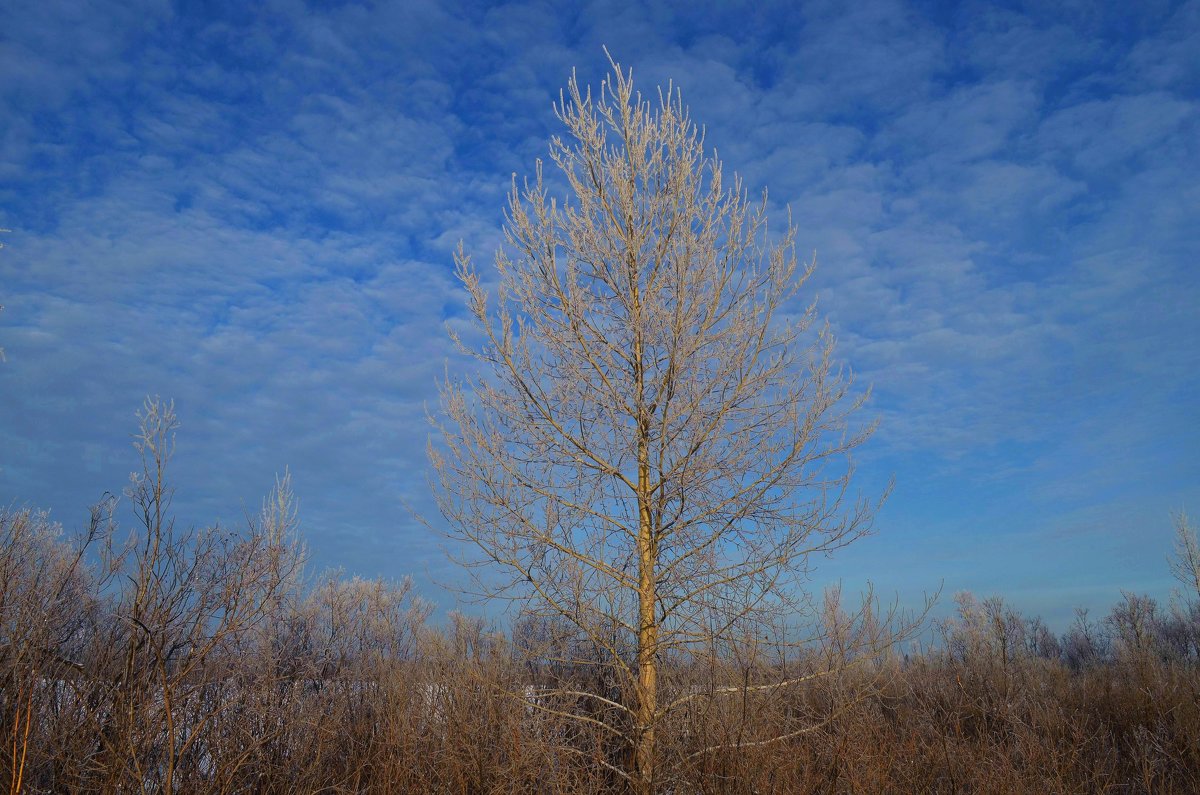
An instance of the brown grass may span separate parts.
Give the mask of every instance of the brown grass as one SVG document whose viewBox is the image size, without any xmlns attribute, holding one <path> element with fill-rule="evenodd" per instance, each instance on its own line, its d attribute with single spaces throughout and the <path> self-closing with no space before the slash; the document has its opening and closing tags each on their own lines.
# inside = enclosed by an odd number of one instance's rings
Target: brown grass
<svg viewBox="0 0 1200 795">
<path fill-rule="evenodd" d="M 456 615 L 444 628 L 427 625 L 428 610 L 407 585 L 330 578 L 263 590 L 261 573 L 245 578 L 216 566 L 257 612 L 234 631 L 226 619 L 209 616 L 201 633 L 177 611 L 142 610 L 141 627 L 122 620 L 137 586 L 135 558 L 83 566 L 87 545 L 111 546 L 102 513 L 82 539 L 65 540 L 37 513 L 0 513 L 0 565 L 3 569 L 0 724 L 6 743 L 0 770 L 11 792 L 108 792 L 168 788 L 178 792 L 622 792 L 624 782 L 605 765 L 621 766 L 625 751 L 599 728 L 576 720 L 593 706 L 538 696 L 550 669 L 520 665 L 507 638 L 480 622 Z M 916 656 L 869 659 L 770 697 L 707 698 L 702 666 L 671 668 L 670 688 L 700 695 L 664 726 L 663 757 L 673 791 L 713 793 L 894 792 L 1200 792 L 1200 686 L 1195 605 L 1164 612 L 1144 597 L 1127 596 L 1105 620 L 1090 625 L 1083 616 L 1061 639 L 994 600 L 960 599 L 959 617 L 943 624 L 935 649 Z M 163 604 L 196 604 L 195 581 L 173 578 L 175 591 L 156 595 Z M 785 675 L 776 665 L 742 659 L 747 684 Z M 558 671 L 556 680 L 594 686 L 588 671 Z M 794 660 L 786 673 L 832 666 L 815 658 Z M 209 547 L 177 548 L 185 570 Z"/>
<path fill-rule="evenodd" d="M 631 750 L 621 735 L 620 712 L 596 697 L 628 699 L 601 664 L 585 665 L 586 652 L 530 660 L 526 646 L 539 627 L 518 621 L 517 641 L 483 622 L 454 613 L 442 627 L 429 625 L 430 607 L 413 594 L 411 584 L 329 576 L 307 581 L 287 478 L 280 482 L 258 518 L 241 529 L 175 530 L 163 470 L 172 445 L 170 406 L 148 403 L 140 439 L 145 467 L 129 492 L 139 520 L 128 540 L 119 543 L 109 501 L 97 506 L 82 534 L 67 538 L 44 514 L 0 509 L 0 778 L 15 792 L 346 793 L 625 793 Z M 956 618 L 937 625 L 937 643 L 912 657 L 875 644 L 847 643 L 847 626 L 829 612 L 811 647 L 767 647 L 765 640 L 662 661 L 662 695 L 683 705 L 660 723 L 661 788 L 675 793 L 1078 793 L 1200 793 L 1200 596 L 1164 609 L 1147 597 L 1127 593 L 1102 621 L 1081 614 L 1061 637 L 994 598 L 982 602 L 960 594 Z"/>
</svg>

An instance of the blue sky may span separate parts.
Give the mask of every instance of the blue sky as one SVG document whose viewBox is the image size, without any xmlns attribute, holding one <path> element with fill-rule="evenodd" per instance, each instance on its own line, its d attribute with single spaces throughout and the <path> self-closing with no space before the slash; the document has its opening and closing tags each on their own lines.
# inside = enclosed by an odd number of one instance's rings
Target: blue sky
<svg viewBox="0 0 1200 795">
<path fill-rule="evenodd" d="M 796 4 L 440 3 L 74 3 L 49 0 L 7 15 L 0 39 L 0 226 L 9 229 L 0 259 L 0 503 L 43 507 L 70 529 L 105 490 L 119 492 L 136 462 L 129 440 L 143 395 L 174 397 L 182 424 L 174 473 L 180 521 L 238 523 L 290 466 L 313 564 L 368 576 L 413 576 L 430 599 L 454 602 L 436 583 L 457 581 L 437 536 L 413 521 L 405 504 L 432 515 L 424 453 L 437 376 L 462 366 L 443 329 L 465 298 L 452 279 L 451 251 L 459 239 L 485 264 L 498 244 L 509 175 L 529 173 L 557 128 L 551 104 L 575 67 L 586 84 L 605 76 L 605 44 L 647 91 L 672 78 L 724 161 L 756 192 L 768 186 L 776 218 L 790 204 L 802 251 L 816 250 L 820 266 L 812 285 L 861 384 L 872 384 L 880 431 L 860 455 L 858 483 L 869 494 L 895 475 L 896 487 L 872 537 L 819 566 L 815 587 L 838 578 L 911 601 L 925 589 L 996 594 L 1063 627 L 1075 605 L 1104 610 L 1126 589 L 1167 597 L 1172 511 L 1200 504 L 1200 3 L 800 3 Z"/>
</svg>

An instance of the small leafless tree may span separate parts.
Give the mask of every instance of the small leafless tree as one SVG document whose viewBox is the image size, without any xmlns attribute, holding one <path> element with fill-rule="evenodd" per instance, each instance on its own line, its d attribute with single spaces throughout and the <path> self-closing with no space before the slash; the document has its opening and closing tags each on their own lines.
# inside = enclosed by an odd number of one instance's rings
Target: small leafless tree
<svg viewBox="0 0 1200 795">
<path fill-rule="evenodd" d="M 174 451 L 177 420 L 172 403 L 150 398 L 144 404 L 134 444 L 141 456 L 141 470 L 133 473 L 126 493 L 139 523 L 126 546 L 106 553 L 102 566 L 121 586 L 111 605 L 112 621 L 97 630 L 90 668 L 104 708 L 91 713 L 100 747 L 95 759 L 107 778 L 105 788 L 154 786 L 170 793 L 211 777 L 223 714 L 245 702 L 249 693 L 232 682 L 240 652 L 262 635 L 263 625 L 279 616 L 279 603 L 293 587 L 302 561 L 301 548 L 288 531 L 294 511 L 287 479 L 279 481 L 261 520 L 245 533 L 217 526 L 194 530 L 177 530 L 171 507 L 173 491 L 166 474 Z M 238 756 L 222 761 L 222 775 L 235 774 Z"/>
<path fill-rule="evenodd" d="M 1189 599 L 1192 593 L 1200 600 L 1200 539 L 1195 528 L 1191 526 L 1186 512 L 1180 511 L 1175 517 L 1176 542 L 1174 555 L 1169 562 L 1173 576 L 1180 581 L 1189 592 Z"/>
<path fill-rule="evenodd" d="M 815 266 L 798 264 L 792 224 L 775 237 L 767 233 L 766 200 L 752 205 L 739 179 L 728 180 L 670 85 L 651 102 L 635 92 L 631 76 L 615 64 L 596 96 L 572 79 L 555 110 L 568 135 L 552 140 L 550 156 L 569 188 L 569 199 L 553 199 L 539 160 L 534 179 L 512 187 L 493 303 L 486 283 L 461 247 L 455 261 L 480 341 L 455 340 L 482 365 L 483 376 L 442 385 L 442 444 L 430 447 L 441 513 L 468 549 L 485 594 L 518 600 L 523 614 L 551 619 L 546 655 L 574 679 L 562 679 L 537 708 L 568 715 L 618 749 L 607 756 L 579 749 L 643 793 L 663 785 L 656 734 L 675 710 L 706 700 L 759 698 L 806 678 L 749 679 L 734 661 L 770 638 L 776 649 L 793 648 L 811 558 L 849 544 L 869 531 L 876 504 L 848 499 L 852 453 L 872 431 L 850 421 L 866 395 L 851 395 L 851 378 L 835 364 L 832 334 L 816 325 L 815 305 L 797 308 L 796 294 Z M 886 643 L 877 616 L 866 610 L 857 630 L 842 633 L 847 659 Z M 672 671 L 695 670 L 699 659 L 715 661 L 706 670 L 737 673 L 733 682 L 668 681 Z"/>
<path fill-rule="evenodd" d="M 1172 611 L 1177 631 L 1188 648 L 1184 650 L 1184 656 L 1191 652 L 1200 660 L 1200 540 L 1186 513 L 1182 510 L 1174 516 L 1176 537 L 1174 553 L 1169 559 L 1171 573 L 1183 586 L 1183 590 L 1172 599 Z"/>
<path fill-rule="evenodd" d="M 76 675 L 83 669 L 80 642 L 87 629 L 87 614 L 94 600 L 84 558 L 88 546 L 103 541 L 111 528 L 105 502 L 93 509 L 88 530 L 75 538 L 64 538 L 60 527 L 50 522 L 46 514 L 28 510 L 0 509 L 0 723 L 6 747 L 0 770 L 8 773 L 9 792 L 20 792 L 25 784 L 27 762 L 38 763 L 45 740 L 47 716 L 57 708 L 55 688 L 48 684 Z"/>
</svg>

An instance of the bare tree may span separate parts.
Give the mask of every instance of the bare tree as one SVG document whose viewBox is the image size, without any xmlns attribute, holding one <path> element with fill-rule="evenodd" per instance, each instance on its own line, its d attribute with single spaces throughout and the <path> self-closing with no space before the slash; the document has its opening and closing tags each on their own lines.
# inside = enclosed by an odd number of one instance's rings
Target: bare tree
<svg viewBox="0 0 1200 795">
<path fill-rule="evenodd" d="M 125 580 L 112 608 L 115 619 L 107 634 L 98 634 L 92 665 L 96 674 L 108 679 L 108 710 L 100 712 L 100 725 L 96 727 L 109 788 L 153 786 L 167 792 L 191 788 L 209 775 L 222 715 L 249 696 L 229 683 L 240 651 L 254 641 L 265 623 L 278 617 L 280 602 L 292 588 L 302 562 L 302 550 L 291 535 L 294 511 L 288 478 L 278 481 L 259 525 L 252 523 L 246 534 L 216 526 L 197 530 L 177 531 L 171 505 L 174 491 L 166 476 L 174 451 L 177 420 L 172 403 L 147 398 L 139 415 L 140 425 L 133 444 L 141 456 L 142 470 L 133 472 L 127 493 L 139 523 L 127 546 L 106 555 L 101 567 Z M 231 762 L 220 773 L 232 776 L 237 766 Z M 238 765 L 250 752 L 243 750 Z"/>
<path fill-rule="evenodd" d="M 86 613 L 91 597 L 84 558 L 87 548 L 96 542 L 103 542 L 111 528 L 104 511 L 108 504 L 93 508 L 90 528 L 77 538 L 65 539 L 59 526 L 50 522 L 46 513 L 0 508 L 0 727 L 7 742 L 7 752 L 0 764 L 0 772 L 7 768 L 10 792 L 21 792 L 28 762 L 37 768 L 46 742 L 45 720 L 56 705 L 56 688 L 49 684 L 82 671 L 78 646 L 79 635 L 86 631 Z"/>
<path fill-rule="evenodd" d="M 849 422 L 866 395 L 851 395 L 851 378 L 835 364 L 833 335 L 816 325 L 815 305 L 797 308 L 794 297 L 815 266 L 798 264 L 791 221 L 779 236 L 767 233 L 766 201 L 751 203 L 738 177 L 726 182 L 720 161 L 705 153 L 703 138 L 671 85 L 650 102 L 634 91 L 632 76 L 616 64 L 595 97 L 572 78 L 555 111 L 568 136 L 552 140 L 550 156 L 569 188 L 570 198 L 553 199 L 539 160 L 533 181 L 514 182 L 508 204 L 505 247 L 496 254 L 496 300 L 461 246 L 455 260 L 480 342 L 455 341 L 481 364 L 483 375 L 442 385 L 442 444 L 429 447 L 440 508 L 454 535 L 465 541 L 484 593 L 517 600 L 522 611 L 572 629 L 571 639 L 556 630 L 551 655 L 564 671 L 599 670 L 603 675 L 562 680 L 537 708 L 570 715 L 623 751 L 606 756 L 585 752 L 643 793 L 662 785 L 655 734 L 669 716 L 699 698 L 755 697 L 804 678 L 697 686 L 664 680 L 702 657 L 730 659 L 769 631 L 780 649 L 793 637 L 811 557 L 846 545 L 870 530 L 875 504 L 847 499 L 852 452 L 872 431 Z M 878 617 L 870 617 L 846 648 L 879 648 Z"/>
<path fill-rule="evenodd" d="M 1172 574 L 1185 588 L 1173 596 L 1171 605 L 1172 625 L 1177 644 L 1181 644 L 1184 658 L 1192 651 L 1200 660 L 1200 539 L 1187 514 L 1181 510 L 1174 516 L 1175 532 L 1175 548 L 1168 560 Z"/>
<path fill-rule="evenodd" d="M 1174 555 L 1169 560 L 1171 571 L 1174 577 L 1180 581 L 1189 592 L 1193 591 L 1200 600 L 1200 539 L 1195 528 L 1190 525 L 1189 518 L 1185 512 L 1181 511 L 1175 517 L 1175 527 L 1176 535 Z"/>
</svg>

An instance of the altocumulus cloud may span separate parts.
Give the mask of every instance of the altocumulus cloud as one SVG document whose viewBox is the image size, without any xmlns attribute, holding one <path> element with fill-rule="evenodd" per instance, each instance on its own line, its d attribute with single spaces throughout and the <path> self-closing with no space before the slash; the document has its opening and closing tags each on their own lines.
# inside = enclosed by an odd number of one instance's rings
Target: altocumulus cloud
<svg viewBox="0 0 1200 795">
<path fill-rule="evenodd" d="M 895 473 L 898 485 L 875 537 L 820 569 L 820 577 L 872 578 L 905 594 L 936 585 L 1007 594 L 1023 607 L 1061 618 L 1074 604 L 1106 605 L 1122 587 L 1165 594 L 1169 510 L 1200 503 L 1200 312 L 1200 224 L 1200 3 L 1160 3 L 1113 11 L 1082 4 L 942 7 L 875 1 L 680 13 L 663 4 L 337 4 L 272 3 L 194 11 L 171 3 L 46 3 L 7 19 L 0 49 L 0 226 L 11 229 L 0 257 L 0 342 L 9 359 L 0 369 L 0 499 L 48 507 L 69 527 L 105 489 L 117 491 L 134 463 L 128 440 L 142 395 L 174 396 L 182 419 L 175 504 L 185 522 L 240 521 L 285 465 L 293 470 L 314 562 L 369 575 L 417 575 L 428 595 L 448 601 L 430 582 L 453 579 L 433 535 L 412 520 L 405 503 L 425 512 L 425 414 L 446 365 L 463 368 L 443 329 L 463 314 L 449 253 L 460 238 L 483 261 L 496 248 L 510 174 L 527 174 L 557 129 L 550 104 L 573 67 L 593 85 L 604 75 L 603 43 L 649 88 L 672 78 L 722 157 L 755 193 L 767 186 L 777 224 L 786 205 L 822 264 L 813 283 L 859 381 L 873 384 L 881 430 L 863 457 L 859 480 L 868 491 Z"/>
</svg>

